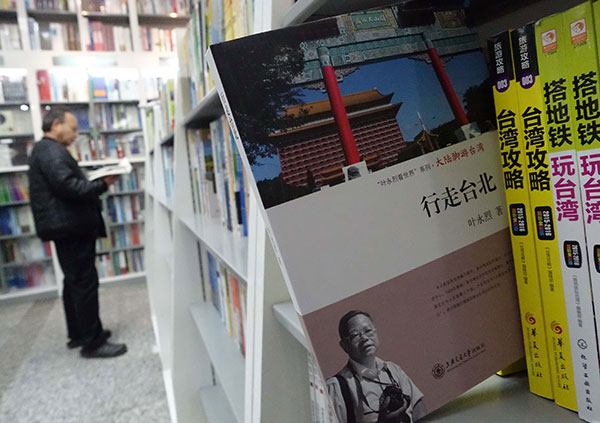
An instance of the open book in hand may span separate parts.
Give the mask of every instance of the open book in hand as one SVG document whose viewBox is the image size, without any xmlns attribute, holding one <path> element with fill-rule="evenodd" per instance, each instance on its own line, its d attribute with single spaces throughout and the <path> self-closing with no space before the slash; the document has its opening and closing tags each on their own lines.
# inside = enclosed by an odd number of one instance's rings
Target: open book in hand
<svg viewBox="0 0 600 423">
<path fill-rule="evenodd" d="M 109 165 L 93 171 L 90 171 L 87 175 L 90 181 L 110 175 L 121 175 L 130 173 L 133 169 L 132 166 L 127 158 L 124 158 L 117 163 L 113 165 Z"/>
</svg>

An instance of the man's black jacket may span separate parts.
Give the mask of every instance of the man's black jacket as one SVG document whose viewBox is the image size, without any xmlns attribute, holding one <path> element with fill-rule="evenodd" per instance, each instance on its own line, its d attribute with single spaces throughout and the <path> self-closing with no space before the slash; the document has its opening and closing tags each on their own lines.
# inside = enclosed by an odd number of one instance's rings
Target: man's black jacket
<svg viewBox="0 0 600 423">
<path fill-rule="evenodd" d="M 34 145 L 29 161 L 29 172 L 28 170 L 30 199 L 37 235 L 44 240 L 51 240 L 83 236 L 106 236 L 104 224 L 100 211 L 100 204 L 99 195 L 107 190 L 107 184 L 102 180 L 88 181 L 75 160 L 63 145 L 49 137 L 45 137 Z"/>
</svg>

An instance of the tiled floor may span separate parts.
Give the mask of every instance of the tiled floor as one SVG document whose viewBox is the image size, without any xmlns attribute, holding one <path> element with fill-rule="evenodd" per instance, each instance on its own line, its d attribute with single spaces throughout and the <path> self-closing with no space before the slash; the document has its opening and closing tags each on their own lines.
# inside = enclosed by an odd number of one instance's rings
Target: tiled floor
<svg viewBox="0 0 600 423">
<path fill-rule="evenodd" d="M 123 356 L 111 359 L 98 359 L 92 360 L 80 358 L 78 350 L 68 350 L 65 345 L 66 335 L 61 299 L 43 300 L 26 303 L 0 304 L 0 422 L 27 423 L 166 423 L 170 421 L 159 356 L 153 352 L 154 340 L 148 302 L 148 295 L 145 284 L 138 283 L 101 288 L 100 298 L 102 323 L 113 332 L 112 340 L 126 342 L 129 352 Z"/>
</svg>

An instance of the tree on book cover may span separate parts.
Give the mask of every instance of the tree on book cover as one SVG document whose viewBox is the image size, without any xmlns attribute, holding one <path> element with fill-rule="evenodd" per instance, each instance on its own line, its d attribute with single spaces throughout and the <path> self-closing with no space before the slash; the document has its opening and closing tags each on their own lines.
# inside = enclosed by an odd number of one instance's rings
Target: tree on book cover
<svg viewBox="0 0 600 423">
<path fill-rule="evenodd" d="M 466 26 L 463 10 L 427 9 L 410 1 L 400 5 L 348 14 L 210 46 L 208 60 L 243 163 L 248 171 L 248 185 L 256 194 L 283 274 L 328 389 L 338 419 L 343 422 L 383 421 L 399 414 L 415 421 L 522 356 L 523 350 L 497 136 L 493 128 L 494 111 L 487 71 L 477 34 Z M 364 402 L 356 387 L 356 372 L 367 368 L 386 386 L 360 385 L 363 393 L 378 392 Z M 344 401 L 344 380 L 354 401 Z"/>
</svg>

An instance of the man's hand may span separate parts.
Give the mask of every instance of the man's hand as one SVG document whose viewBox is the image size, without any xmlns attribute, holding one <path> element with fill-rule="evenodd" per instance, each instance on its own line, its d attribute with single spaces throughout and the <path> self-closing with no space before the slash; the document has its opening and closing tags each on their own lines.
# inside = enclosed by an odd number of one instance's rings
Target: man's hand
<svg viewBox="0 0 600 423">
<path fill-rule="evenodd" d="M 103 178 L 104 182 L 109 186 L 115 183 L 120 177 L 120 175 L 108 175 Z"/>
</svg>

